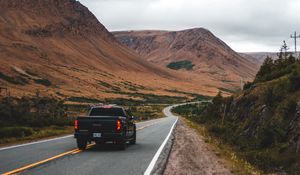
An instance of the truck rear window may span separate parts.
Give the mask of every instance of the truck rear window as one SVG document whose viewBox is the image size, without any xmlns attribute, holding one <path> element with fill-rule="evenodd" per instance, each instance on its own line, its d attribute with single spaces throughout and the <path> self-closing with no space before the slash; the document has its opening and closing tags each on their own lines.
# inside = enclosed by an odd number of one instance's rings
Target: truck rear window
<svg viewBox="0 0 300 175">
<path fill-rule="evenodd" d="M 90 113 L 90 116 L 125 116 L 125 115 L 122 109 L 120 108 L 93 108 Z"/>
</svg>

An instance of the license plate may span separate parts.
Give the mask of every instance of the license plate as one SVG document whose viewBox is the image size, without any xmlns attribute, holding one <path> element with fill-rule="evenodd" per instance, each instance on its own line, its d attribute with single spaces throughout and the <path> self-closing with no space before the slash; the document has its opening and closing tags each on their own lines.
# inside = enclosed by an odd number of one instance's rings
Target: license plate
<svg viewBox="0 0 300 175">
<path fill-rule="evenodd" d="M 93 137 L 96 138 L 100 138 L 101 137 L 101 133 L 93 133 Z"/>
</svg>

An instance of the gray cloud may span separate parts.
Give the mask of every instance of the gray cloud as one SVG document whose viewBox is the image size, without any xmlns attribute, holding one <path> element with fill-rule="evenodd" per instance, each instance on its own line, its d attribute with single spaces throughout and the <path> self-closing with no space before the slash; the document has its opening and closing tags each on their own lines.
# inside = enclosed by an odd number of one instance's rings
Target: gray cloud
<svg viewBox="0 0 300 175">
<path fill-rule="evenodd" d="M 147 29 L 178 30 L 196 27 L 202 27 L 207 28 L 237 51 L 277 51 L 282 41 L 286 39 L 291 48 L 293 43 L 289 35 L 297 29 L 300 34 L 300 17 L 299 13 L 300 9 L 300 0 L 242 0 L 193 0 L 80 0 L 80 2 L 87 6 L 110 31 L 123 30 L 140 30 Z"/>
</svg>

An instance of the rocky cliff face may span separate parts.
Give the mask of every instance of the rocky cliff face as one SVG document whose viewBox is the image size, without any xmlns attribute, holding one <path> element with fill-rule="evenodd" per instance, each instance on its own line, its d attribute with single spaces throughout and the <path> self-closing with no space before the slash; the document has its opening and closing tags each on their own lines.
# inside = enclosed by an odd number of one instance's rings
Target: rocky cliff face
<svg viewBox="0 0 300 175">
<path fill-rule="evenodd" d="M 118 32 L 114 32 L 114 34 L 119 41 L 125 45 L 133 49 L 147 60 L 162 66 L 165 66 L 173 62 L 185 60 L 189 60 L 195 65 L 191 71 L 202 76 L 206 76 L 211 79 L 215 78 L 219 81 L 231 81 L 240 82 L 241 78 L 247 80 L 252 80 L 258 69 L 258 65 L 242 57 L 235 52 L 222 41 L 207 30 L 202 28 L 196 28 L 187 30 L 173 32 L 163 31 L 138 31 Z"/>
</svg>

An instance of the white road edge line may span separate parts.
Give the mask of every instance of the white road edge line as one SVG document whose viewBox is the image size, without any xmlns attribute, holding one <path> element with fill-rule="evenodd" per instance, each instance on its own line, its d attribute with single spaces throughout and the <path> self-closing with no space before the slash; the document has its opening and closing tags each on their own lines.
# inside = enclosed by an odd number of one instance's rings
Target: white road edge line
<svg viewBox="0 0 300 175">
<path fill-rule="evenodd" d="M 60 137 L 49 139 L 41 140 L 33 142 L 26 143 L 17 145 L 10 146 L 6 147 L 0 148 L 0 151 L 11 149 L 20 147 L 32 145 L 42 143 L 53 141 L 67 138 L 74 136 L 72 133 L 71 135 L 67 135 L 67 136 Z M 158 118 L 160 119 L 148 120 L 150 121 L 138 122 L 141 123 L 147 123 L 145 124 L 149 123 L 154 122 L 157 120 L 161 120 L 165 118 Z"/>
<path fill-rule="evenodd" d="M 150 175 L 160 155 L 167 142 L 168 141 L 170 136 L 171 136 L 171 132 L 172 133 L 175 126 L 178 120 L 178 116 L 176 120 L 173 124 L 167 136 L 164 141 L 161 145 L 151 161 L 149 165 L 144 173 L 144 175 Z"/>
<path fill-rule="evenodd" d="M 71 137 L 74 135 L 68 135 L 66 136 L 60 137 L 49 139 L 37 141 L 23 144 L 17 145 L 6 147 L 0 148 L 0 151 L 9 149 L 21 147 L 35 144 L 47 142 L 51 141 L 58 140 Z"/>
</svg>

